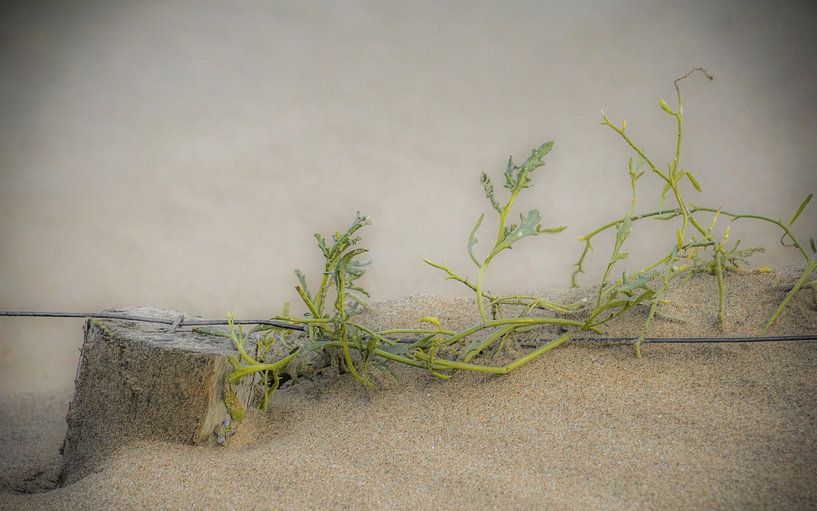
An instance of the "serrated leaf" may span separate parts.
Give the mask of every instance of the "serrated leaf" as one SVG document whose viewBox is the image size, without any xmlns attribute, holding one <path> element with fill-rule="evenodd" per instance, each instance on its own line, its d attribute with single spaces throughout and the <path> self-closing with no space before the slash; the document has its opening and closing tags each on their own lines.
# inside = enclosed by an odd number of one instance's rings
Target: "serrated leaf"
<svg viewBox="0 0 817 511">
<path fill-rule="evenodd" d="M 525 237 L 540 235 L 541 224 L 541 216 L 538 210 L 529 210 L 526 215 L 520 215 L 520 225 L 512 225 L 510 229 L 506 229 L 505 235 L 502 242 L 496 245 L 495 252 L 511 247 L 516 242 Z"/>
<path fill-rule="evenodd" d="M 533 149 L 530 155 L 522 165 L 514 165 L 511 157 L 508 162 L 508 166 L 505 172 L 505 187 L 510 190 L 528 187 L 530 179 L 528 174 L 539 167 L 544 165 L 543 159 L 552 149 L 554 141 L 548 141 Z"/>
<path fill-rule="evenodd" d="M 526 161 L 521 167 L 521 171 L 530 172 L 539 167 L 544 165 L 544 161 L 542 160 L 551 150 L 555 142 L 551 140 L 544 143 L 538 147 L 532 150 L 531 154 Z"/>
<path fill-rule="evenodd" d="M 477 259 L 473 252 L 473 246 L 479 242 L 476 236 L 476 233 L 481 225 L 484 219 L 485 215 L 483 213 L 478 219 L 471 231 L 470 231 L 467 243 L 467 251 L 471 259 L 478 268 L 482 265 Z"/>
<path fill-rule="evenodd" d="M 806 208 L 813 197 L 813 194 L 809 194 L 800 205 L 794 214 L 789 222 L 790 226 L 796 221 L 801 214 Z"/>
</svg>

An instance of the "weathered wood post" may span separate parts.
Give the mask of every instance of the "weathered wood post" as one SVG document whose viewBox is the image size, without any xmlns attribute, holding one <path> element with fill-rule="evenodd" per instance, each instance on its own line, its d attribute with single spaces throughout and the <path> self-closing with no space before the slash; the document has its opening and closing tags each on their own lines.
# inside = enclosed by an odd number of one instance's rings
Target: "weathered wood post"
<svg viewBox="0 0 817 511">
<path fill-rule="evenodd" d="M 153 438 L 190 444 L 209 442 L 217 425 L 230 417 L 223 400 L 225 376 L 232 370 L 227 356 L 237 354 L 230 339 L 182 330 L 171 332 L 170 326 L 132 321 L 88 319 L 84 328 L 84 340 L 75 380 L 75 389 L 67 417 L 68 428 L 63 448 L 64 461 L 61 477 L 62 484 L 73 482 L 84 476 L 113 446 L 120 445 L 126 440 Z M 181 313 L 174 311 L 140 307 L 105 311 L 142 316 L 177 318 Z M 252 398 L 252 384 L 233 385 L 243 406 L 249 406 Z"/>
</svg>

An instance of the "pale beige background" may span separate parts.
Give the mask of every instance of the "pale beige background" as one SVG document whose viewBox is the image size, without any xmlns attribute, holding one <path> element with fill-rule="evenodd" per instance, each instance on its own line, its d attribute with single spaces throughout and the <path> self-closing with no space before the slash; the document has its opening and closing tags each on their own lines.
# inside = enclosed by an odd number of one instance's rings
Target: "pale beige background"
<svg viewBox="0 0 817 511">
<path fill-rule="evenodd" d="M 661 163 L 670 159 L 674 125 L 656 106 L 659 96 L 673 103 L 672 78 L 700 64 L 717 76 L 712 84 L 698 77 L 685 83 L 688 136 L 684 166 L 694 170 L 706 191 L 694 201 L 787 217 L 807 192 L 817 190 L 815 10 L 796 2 L 627 1 L 605 2 L 150 2 L 69 2 L 7 4 L 0 20 L 0 309 L 96 310 L 126 304 L 165 306 L 219 318 L 229 309 L 246 318 L 270 315 L 286 300 L 294 300 L 292 268 L 299 267 L 314 278 L 320 263 L 311 235 L 346 226 L 358 208 L 372 216 L 375 224 L 364 232 L 374 263 L 366 282 L 376 300 L 421 292 L 460 294 L 464 291 L 419 262 L 425 256 L 471 271 L 464 249 L 465 234 L 486 206 L 477 176 L 481 169 L 500 175 L 509 152 L 523 158 L 534 144 L 555 137 L 557 145 L 521 206 L 539 208 L 548 224 L 569 224 L 567 233 L 522 244 L 512 257 L 498 259 L 488 287 L 501 291 L 564 286 L 580 248 L 574 237 L 627 209 L 626 148 L 599 123 L 601 108 L 617 119 L 627 118 L 631 131 Z M 81 320 L 0 319 L 0 390 L 70 386 L 81 338 Z M 772 249 L 763 262 L 794 263 L 794 253 L 777 248 L 774 232 L 748 224 L 739 233 Z M 646 256 L 657 254 L 658 242 L 646 228 L 632 238 Z M 803 218 L 801 231 L 815 233 L 817 218 L 814 208 Z"/>
</svg>

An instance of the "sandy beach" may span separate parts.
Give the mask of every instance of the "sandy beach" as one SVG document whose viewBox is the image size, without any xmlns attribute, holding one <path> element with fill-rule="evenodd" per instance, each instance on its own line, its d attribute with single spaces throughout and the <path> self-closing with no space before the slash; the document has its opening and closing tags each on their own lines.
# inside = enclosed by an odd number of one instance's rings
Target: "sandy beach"
<svg viewBox="0 0 817 511">
<path fill-rule="evenodd" d="M 445 262 L 475 283 L 476 271 L 466 249 L 472 227 L 487 212 L 474 253 L 486 256 L 496 221 L 479 173 L 489 175 L 501 200 L 509 155 L 517 164 L 547 139 L 556 145 L 508 218 L 536 209 L 544 227 L 567 226 L 566 232 L 526 240 L 492 262 L 484 286 L 497 295 L 532 290 L 562 304 L 592 297 L 593 289 L 563 290 L 584 246 L 577 238 L 626 213 L 631 197 L 628 142 L 601 123 L 604 114 L 627 131 L 659 170 L 668 164 L 691 174 L 679 182 L 689 204 L 789 221 L 808 193 L 817 191 L 817 58 L 817 2 L 598 0 L 427 1 L 327 0 L 308 2 L 99 1 L 7 0 L 0 9 L 0 311 L 90 311 L 139 305 L 213 318 L 270 318 L 288 301 L 302 314 L 293 268 L 301 268 L 314 291 L 326 267 L 313 233 L 330 238 L 360 211 L 374 222 L 360 232 L 372 263 L 361 283 L 376 303 L 358 319 L 373 328 L 416 327 L 423 316 L 436 315 L 445 327 L 458 330 L 480 321 L 472 293 L 421 260 Z M 817 342 L 645 346 L 640 360 L 629 345 L 575 339 L 505 377 L 458 373 L 446 382 L 406 367 L 368 391 L 347 375 L 327 375 L 279 390 L 265 413 L 252 411 L 226 447 L 181 445 L 162 437 L 131 440 L 112 427 L 117 441 L 91 453 L 69 485 L 59 486 L 66 419 L 83 339 L 82 319 L 0 319 L 0 509 L 89 509 L 817 509 Z M 726 330 L 718 328 L 715 278 L 704 274 L 672 289 L 648 332 L 654 336 L 763 335 L 763 325 L 794 278 L 785 270 L 777 274 L 727 273 Z M 749 262 L 776 267 L 803 261 L 774 223 L 722 218 L 712 236 L 767 249 Z M 676 242 L 676 225 L 644 219 L 626 242 L 630 258 L 615 269 L 616 277 L 657 260 Z M 803 288 L 768 335 L 817 333 L 815 288 Z M 649 171 L 639 182 L 637 215 L 673 206 L 673 198 L 661 199 L 662 180 Z M 612 229 L 596 237 L 581 285 L 599 282 L 614 242 Z M 545 327 L 519 338 L 495 359 L 490 352 L 478 361 L 495 365 L 560 332 Z M 673 80 L 702 65 L 716 80 L 696 74 L 683 81 L 683 146 L 679 157 L 678 121 L 659 102 L 681 110 Z M 814 200 L 793 227 L 807 257 L 817 226 Z M 606 336 L 636 337 L 645 309 L 606 325 Z M 149 416 L 125 399 L 109 399 L 137 417 Z"/>
<path fill-rule="evenodd" d="M 267 413 L 252 411 L 228 447 L 177 445 L 157 440 L 123 444 L 88 476 L 69 486 L 41 492 L 55 481 L 69 393 L 5 395 L 0 401 L 1 509 L 208 509 L 306 509 L 313 508 L 410 509 L 454 508 L 503 509 L 807 509 L 817 507 L 817 343 L 802 342 L 646 346 L 644 359 L 635 359 L 631 346 L 577 341 L 559 348 L 508 376 L 496 377 L 460 373 L 447 382 L 405 368 L 375 391 L 366 391 L 347 375 L 294 385 L 275 394 Z M 730 335 L 758 333 L 758 327 L 784 292 L 790 274 L 728 274 Z M 707 294 L 699 294 L 715 280 L 705 274 L 673 289 L 653 330 L 658 335 L 708 335 L 716 331 Z M 453 328 L 473 320 L 473 300 L 419 295 L 376 305 L 364 316 L 370 325 L 410 325 L 432 312 Z M 782 335 L 817 331 L 814 289 L 800 292 L 771 333 Z M 639 313 L 609 326 L 609 335 L 633 335 Z M 555 291 L 548 296 L 577 296 L 589 291 Z"/>
</svg>

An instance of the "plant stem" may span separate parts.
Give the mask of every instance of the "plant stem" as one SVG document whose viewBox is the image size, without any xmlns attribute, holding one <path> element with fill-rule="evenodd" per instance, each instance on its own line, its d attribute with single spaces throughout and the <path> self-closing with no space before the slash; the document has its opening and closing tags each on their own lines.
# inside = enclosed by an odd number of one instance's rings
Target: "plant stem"
<svg viewBox="0 0 817 511">
<path fill-rule="evenodd" d="M 409 334 L 424 334 L 429 335 L 437 333 L 441 333 L 447 335 L 453 335 L 457 332 L 451 330 L 443 329 L 421 329 L 391 329 L 378 331 L 377 334 L 384 336 L 390 335 Z"/>
<path fill-rule="evenodd" d="M 778 226 L 792 241 L 798 250 L 806 261 L 811 260 L 805 248 L 794 235 L 788 227 L 782 222 L 765 216 L 750 214 L 739 214 L 713 208 L 709 208 L 696 206 L 692 206 L 692 212 L 703 211 L 715 213 L 719 211 L 721 215 L 728 216 L 734 220 L 745 219 L 754 219 L 764 221 Z"/>
<path fill-rule="evenodd" d="M 463 362 L 469 362 L 473 357 L 477 355 L 500 338 L 512 332 L 519 327 L 512 325 L 499 330 L 491 335 L 467 353 L 463 358 Z"/>
<path fill-rule="evenodd" d="M 297 356 L 297 352 L 291 354 L 284 358 L 274 363 L 258 363 L 242 367 L 229 374 L 228 379 L 229 383 L 235 383 L 247 375 L 262 371 L 273 371 L 284 367 Z"/>
<path fill-rule="evenodd" d="M 714 249 L 714 255 L 715 269 L 718 287 L 719 303 L 718 316 L 720 329 L 723 331 L 725 328 L 726 317 L 725 319 L 725 287 L 723 275 L 722 258 L 722 250 L 720 246 L 716 245 Z"/>
<path fill-rule="evenodd" d="M 433 359 L 436 365 L 446 369 L 467 370 L 484 373 L 504 375 L 534 360 L 546 352 L 560 345 L 569 340 L 573 335 L 569 333 L 565 333 L 541 347 L 514 361 L 504 366 L 486 366 L 442 359 Z M 418 352 L 417 354 L 418 358 L 425 361 L 429 361 L 430 357 L 424 353 Z"/>
<path fill-rule="evenodd" d="M 658 304 L 662 301 L 670 279 L 670 275 L 672 271 L 672 267 L 676 259 L 678 248 L 675 246 L 669 256 L 669 260 L 666 264 L 665 270 L 662 276 L 662 283 L 655 295 L 651 304 L 647 319 L 646 319 L 641 332 L 634 346 L 636 357 L 640 359 L 642 355 L 641 346 L 646 336 L 650 324 L 655 315 Z"/>
<path fill-rule="evenodd" d="M 817 268 L 817 257 L 808 261 L 801 276 L 790 291 L 787 294 L 764 326 L 764 330 L 768 330 L 777 319 L 783 310 L 794 296 L 807 282 L 811 275 Z"/>
</svg>

